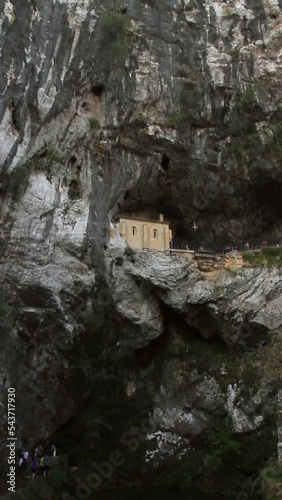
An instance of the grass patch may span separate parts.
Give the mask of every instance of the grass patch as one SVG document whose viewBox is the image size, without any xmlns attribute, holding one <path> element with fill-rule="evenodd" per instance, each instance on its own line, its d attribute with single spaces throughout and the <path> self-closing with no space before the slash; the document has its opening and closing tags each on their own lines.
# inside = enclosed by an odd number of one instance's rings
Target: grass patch
<svg viewBox="0 0 282 500">
<path fill-rule="evenodd" d="M 271 267 L 276 266 L 281 267 L 282 263 L 282 247 L 266 247 L 261 249 L 261 251 L 257 252 L 243 252 L 243 261 L 255 267 L 264 266 Z"/>
</svg>

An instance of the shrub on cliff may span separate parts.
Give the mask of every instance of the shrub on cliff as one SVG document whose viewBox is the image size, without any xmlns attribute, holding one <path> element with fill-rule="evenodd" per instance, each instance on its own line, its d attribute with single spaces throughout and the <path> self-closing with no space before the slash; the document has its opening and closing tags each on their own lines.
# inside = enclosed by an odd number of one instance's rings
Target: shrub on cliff
<svg viewBox="0 0 282 500">
<path fill-rule="evenodd" d="M 265 266 L 269 267 L 276 266 L 280 267 L 282 264 L 282 247 L 266 247 L 262 248 L 260 252 L 247 252 L 243 253 L 243 261 L 248 263 L 255 267 L 260 266 Z"/>
<path fill-rule="evenodd" d="M 125 56 L 127 47 L 126 41 L 127 29 L 129 25 L 129 18 L 125 15 L 126 11 L 123 9 L 122 4 L 119 0 L 104 0 L 103 4 L 103 8 L 101 18 L 101 25 L 106 37 L 105 41 L 109 43 L 108 48 L 113 57 L 115 61 L 120 62 L 123 57 Z"/>
</svg>

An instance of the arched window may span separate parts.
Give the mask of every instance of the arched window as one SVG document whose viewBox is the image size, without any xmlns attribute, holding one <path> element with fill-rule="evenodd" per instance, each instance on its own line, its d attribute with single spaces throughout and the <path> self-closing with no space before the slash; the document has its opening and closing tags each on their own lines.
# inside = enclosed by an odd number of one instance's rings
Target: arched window
<svg viewBox="0 0 282 500">
<path fill-rule="evenodd" d="M 158 237 L 158 232 L 155 228 L 153 231 L 153 238 L 157 239 Z"/>
<path fill-rule="evenodd" d="M 134 225 L 132 228 L 132 235 L 136 236 L 137 234 L 137 229 Z"/>
</svg>

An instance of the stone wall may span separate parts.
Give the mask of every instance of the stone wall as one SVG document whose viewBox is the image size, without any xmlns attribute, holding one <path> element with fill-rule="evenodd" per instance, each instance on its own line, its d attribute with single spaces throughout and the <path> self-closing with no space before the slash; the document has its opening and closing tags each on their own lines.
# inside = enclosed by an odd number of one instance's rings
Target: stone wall
<svg viewBox="0 0 282 500">
<path fill-rule="evenodd" d="M 190 250 L 176 249 L 170 250 L 170 255 L 179 256 L 189 260 L 192 260 L 195 267 L 196 267 L 201 271 L 207 273 L 214 273 L 221 269 L 225 268 L 235 270 L 243 266 L 242 254 L 237 251 L 233 251 L 225 255 L 217 255 L 200 253 L 196 254 L 195 252 Z"/>
<path fill-rule="evenodd" d="M 119 223 L 117 223 L 116 228 L 120 234 L 128 243 L 133 248 L 139 250 L 147 249 L 152 250 L 164 251 L 169 249 L 170 243 L 172 236 L 171 230 L 169 228 L 169 223 L 161 221 L 153 221 L 135 218 L 120 218 Z"/>
</svg>

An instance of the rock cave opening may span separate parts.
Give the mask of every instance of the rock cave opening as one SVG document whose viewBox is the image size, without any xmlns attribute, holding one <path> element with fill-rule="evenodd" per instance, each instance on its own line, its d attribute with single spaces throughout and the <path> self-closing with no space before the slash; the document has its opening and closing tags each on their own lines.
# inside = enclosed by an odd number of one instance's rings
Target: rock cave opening
<svg viewBox="0 0 282 500">
<path fill-rule="evenodd" d="M 224 340 L 218 335 L 209 338 L 205 338 L 198 329 L 188 325 L 181 316 L 164 305 L 163 310 L 165 318 L 165 331 L 157 338 L 151 341 L 147 346 L 140 348 L 135 352 L 133 360 L 134 366 L 144 367 L 148 367 L 153 361 L 166 359 L 170 357 L 188 357 L 189 354 L 198 355 L 202 358 L 206 358 L 206 353 L 211 352 L 224 354 L 228 356 L 232 356 Z M 157 361 L 156 366 L 161 366 Z"/>
<path fill-rule="evenodd" d="M 165 153 L 162 158 L 161 164 L 162 168 L 164 171 L 168 171 L 170 167 L 170 159 Z"/>
<path fill-rule="evenodd" d="M 275 226 L 282 217 L 282 208 L 281 199 L 282 187 L 282 183 L 275 179 L 269 179 L 261 184 L 255 186 L 255 194 L 256 203 L 260 213 L 263 223 L 265 230 L 269 229 L 268 225 Z"/>
<path fill-rule="evenodd" d="M 100 85 L 96 85 L 91 88 L 91 91 L 93 95 L 97 97 L 101 97 L 104 92 L 105 88 L 103 84 L 98 84 Z"/>
<path fill-rule="evenodd" d="M 72 155 L 74 156 L 71 156 L 69 160 L 69 164 L 72 166 L 76 163 L 77 159 L 76 156 Z"/>
<path fill-rule="evenodd" d="M 80 184 L 79 180 L 75 179 L 72 179 L 69 184 L 68 194 L 70 199 L 72 200 L 76 200 L 80 198 Z"/>
<path fill-rule="evenodd" d="M 197 244 L 198 240 L 200 243 L 204 236 L 199 226 L 197 233 L 193 230 L 193 220 L 191 215 L 186 218 L 185 213 L 179 208 L 174 200 L 167 200 L 162 197 L 160 192 L 158 200 L 156 197 L 157 190 L 155 190 L 153 195 L 150 190 L 149 195 L 138 189 L 135 187 L 125 191 L 123 198 L 117 205 L 113 218 L 116 220 L 121 216 L 130 217 L 135 217 L 154 220 L 159 220 L 159 214 L 163 214 L 164 221 L 169 222 L 173 237 L 173 244 L 178 245 L 184 248 L 188 240 L 193 241 Z M 168 157 L 164 162 L 169 165 L 170 160 Z"/>
</svg>

